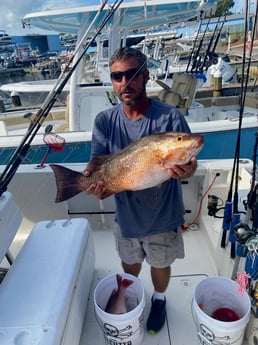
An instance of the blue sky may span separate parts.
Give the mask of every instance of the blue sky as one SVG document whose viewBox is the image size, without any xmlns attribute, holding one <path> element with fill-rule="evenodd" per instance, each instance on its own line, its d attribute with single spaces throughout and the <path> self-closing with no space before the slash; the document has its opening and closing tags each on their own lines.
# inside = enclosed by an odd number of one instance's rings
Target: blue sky
<svg viewBox="0 0 258 345">
<path fill-rule="evenodd" d="M 0 30 L 4 30 L 10 35 L 19 35 L 34 34 L 40 31 L 36 28 L 26 29 L 22 29 L 21 20 L 24 16 L 29 13 L 49 10 L 56 9 L 77 7 L 82 6 L 99 5 L 102 0 L 38 0 L 0 0 Z M 243 12 L 243 0 L 235 0 L 235 12 Z M 110 0 L 109 4 L 114 1 Z M 135 1 L 137 0 L 130 0 Z"/>
</svg>

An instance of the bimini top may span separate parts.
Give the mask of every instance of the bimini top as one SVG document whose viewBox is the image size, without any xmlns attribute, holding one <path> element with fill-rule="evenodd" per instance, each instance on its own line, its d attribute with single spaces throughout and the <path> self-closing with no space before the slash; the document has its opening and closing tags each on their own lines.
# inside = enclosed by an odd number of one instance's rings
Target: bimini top
<svg viewBox="0 0 258 345">
<path fill-rule="evenodd" d="M 115 15 L 111 18 L 106 27 L 106 30 L 112 26 L 128 31 L 153 27 L 163 24 L 169 24 L 186 21 L 199 15 L 200 11 L 209 11 L 216 8 L 217 0 L 193 0 L 189 1 L 185 0 L 145 0 L 141 1 L 123 2 L 119 7 Z M 98 11 L 100 6 L 88 6 L 70 9 L 55 10 L 44 12 L 39 12 L 26 15 L 23 19 L 24 25 L 34 26 L 46 30 L 55 31 L 61 33 L 78 33 L 83 25 L 85 28 L 91 24 Z M 93 33 L 103 20 L 107 12 L 114 1 L 110 4 L 107 4 L 95 24 L 92 28 Z"/>
</svg>

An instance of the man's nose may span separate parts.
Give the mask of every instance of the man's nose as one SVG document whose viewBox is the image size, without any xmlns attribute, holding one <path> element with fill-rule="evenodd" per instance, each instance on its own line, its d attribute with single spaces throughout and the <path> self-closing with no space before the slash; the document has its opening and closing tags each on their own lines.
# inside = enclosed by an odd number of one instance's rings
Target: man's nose
<svg viewBox="0 0 258 345">
<path fill-rule="evenodd" d="M 124 75 L 123 74 L 121 82 L 122 86 L 125 86 L 130 84 L 130 83 L 133 79 L 128 77 Z"/>
</svg>

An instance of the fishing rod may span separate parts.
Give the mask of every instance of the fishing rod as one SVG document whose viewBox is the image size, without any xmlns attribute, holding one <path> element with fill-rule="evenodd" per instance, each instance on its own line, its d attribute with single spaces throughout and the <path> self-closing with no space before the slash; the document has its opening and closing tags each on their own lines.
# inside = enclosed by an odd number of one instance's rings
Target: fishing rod
<svg viewBox="0 0 258 345">
<path fill-rule="evenodd" d="M 203 20 L 204 11 L 202 9 L 200 12 L 200 20 L 196 36 L 194 42 L 193 46 L 188 62 L 186 70 L 186 72 L 188 72 L 190 65 L 194 56 L 194 52 L 196 48 L 197 43 L 199 36 Z"/>
<path fill-rule="evenodd" d="M 191 73 L 196 72 L 197 72 L 198 65 L 197 62 L 199 58 L 199 54 L 201 49 L 202 48 L 205 36 L 210 22 L 210 18 L 209 18 L 205 29 L 201 39 L 199 43 L 199 45 L 197 51 L 195 52 L 193 61 L 191 71 L 190 71 Z"/>
<path fill-rule="evenodd" d="M 236 152 L 236 156 L 237 162 L 236 166 L 235 183 L 235 189 L 233 203 L 233 218 L 231 226 L 230 236 L 231 248 L 231 257 L 235 259 L 235 245 L 234 226 L 240 222 L 240 214 L 238 208 L 238 185 L 239 167 L 241 135 L 241 131 L 244 107 L 248 82 L 250 71 L 252 51 L 253 44 L 254 38 L 254 29 L 253 31 L 250 50 L 250 57 L 247 66 L 246 77 L 244 81 L 244 68 L 246 60 L 246 50 L 244 49 L 243 59 L 242 74 L 242 86 L 244 83 L 244 89 L 243 87 L 244 92 L 241 92 L 240 102 L 241 106 L 240 109 L 239 124 L 237 141 Z M 247 38 L 248 32 L 248 9 L 249 5 L 247 0 L 246 8 L 245 21 L 245 27 L 244 44 Z M 257 12 L 255 18 L 255 26 L 257 22 Z"/>
<path fill-rule="evenodd" d="M 236 224 L 233 230 L 235 238 L 237 242 L 237 246 L 236 253 L 237 254 L 232 273 L 231 279 L 235 280 L 239 267 L 241 258 L 246 257 L 245 272 L 252 278 L 257 275 L 257 259 L 255 259 L 255 267 L 253 260 L 250 260 L 250 254 L 248 257 L 248 245 L 250 248 L 251 241 L 256 238 L 258 229 L 258 184 L 255 185 L 256 181 L 257 158 L 258 142 L 258 132 L 257 130 L 255 141 L 253 153 L 253 161 L 252 176 L 250 190 L 248 194 L 246 204 L 244 201 L 244 205 L 246 209 L 246 214 L 244 223 Z M 250 220 L 252 220 L 252 229 L 248 226 Z"/>
<path fill-rule="evenodd" d="M 257 163 L 257 159 L 258 139 L 258 129 L 256 133 L 256 138 L 254 147 L 253 158 L 253 162 L 252 177 L 250 191 L 247 198 L 247 208 L 251 210 L 252 209 L 256 192 L 255 193 L 256 186 L 255 188 L 256 175 Z"/>
<path fill-rule="evenodd" d="M 207 48 L 203 59 L 202 65 L 200 67 L 199 72 L 202 73 L 203 71 L 204 66 L 206 66 L 206 61 L 210 53 L 211 48 L 212 44 L 212 43 L 217 32 L 218 26 L 220 22 L 220 17 L 219 17 L 216 24 L 215 28 L 211 37 Z"/>
<path fill-rule="evenodd" d="M 241 131 L 244 108 L 247 87 L 248 83 L 248 79 L 250 71 L 251 58 L 249 60 L 246 79 L 244 77 L 244 73 L 246 61 L 246 52 L 243 48 L 243 59 L 242 70 L 241 87 L 240 102 L 239 119 L 238 130 L 234 160 L 231 179 L 230 186 L 227 198 L 226 205 L 224 213 L 223 222 L 222 226 L 223 230 L 221 242 L 221 247 L 225 248 L 226 244 L 227 230 L 231 229 L 230 233 L 231 249 L 231 257 L 235 258 L 235 238 L 232 233 L 233 232 L 234 224 L 239 223 L 240 217 L 238 209 L 238 187 L 239 165 L 240 151 L 241 135 Z M 247 34 L 248 28 L 247 30 L 248 15 L 246 10 L 245 20 L 244 41 L 244 48 L 246 43 Z M 233 194 L 233 183 L 235 180 L 235 184 L 234 197 Z M 253 40 L 254 38 L 254 31 L 253 33 Z M 233 197 L 233 204 L 232 201 L 232 195 Z M 248 9 L 248 3 L 246 7 Z M 256 16 L 256 22 L 257 20 L 257 14 Z M 251 50 L 249 55 L 251 56 Z"/>
<path fill-rule="evenodd" d="M 80 42 L 81 46 L 78 45 L 76 52 L 83 47 L 83 50 L 81 54 L 67 73 L 61 73 L 61 74 L 53 88 L 50 92 L 42 106 L 39 110 L 33 117 L 30 125 L 23 139 L 18 147 L 15 151 L 0 177 L 0 195 L 7 190 L 8 185 L 12 179 L 19 166 L 25 157 L 30 147 L 32 141 L 43 123 L 52 107 L 57 99 L 58 96 L 61 92 L 86 52 L 97 37 L 123 1 L 124 0 L 116 0 L 110 7 L 102 22 L 98 27 L 94 35 L 84 45 L 84 40 L 89 33 L 92 27 L 99 17 L 103 10 L 108 0 L 105 0 L 101 5 L 89 28 L 84 35 Z M 69 60 L 70 65 L 73 61 L 75 54 Z M 67 64 L 66 70 L 68 70 L 69 65 Z"/>
<path fill-rule="evenodd" d="M 220 38 L 223 27 L 226 19 L 226 15 L 225 15 L 221 25 L 216 36 L 215 42 L 214 42 L 212 50 L 211 49 L 212 43 L 213 41 L 218 28 L 219 23 L 220 24 L 219 19 L 216 26 L 213 36 L 211 39 L 204 58 L 202 67 L 200 68 L 200 72 L 203 73 L 204 66 L 206 70 L 213 64 L 215 64 L 218 62 L 214 59 L 218 56 L 216 55 L 215 57 L 215 51 Z M 209 59 L 209 61 L 206 60 Z"/>
<path fill-rule="evenodd" d="M 238 243 L 238 256 L 236 261 L 234 267 L 232 274 L 232 280 L 237 271 L 239 266 L 240 258 L 245 256 L 245 272 L 249 277 L 249 285 L 253 281 L 258 280 L 258 213 L 258 183 L 256 183 L 256 164 L 257 160 L 258 138 L 258 130 L 256 133 L 256 138 L 254 148 L 253 163 L 253 167 L 251 187 L 247 197 L 247 209 L 245 223 L 241 223 L 237 224 L 234 230 L 235 236 Z M 250 229 L 249 225 L 250 219 L 252 223 L 252 227 Z M 258 312 L 258 308 L 256 308 L 257 313 Z"/>
</svg>

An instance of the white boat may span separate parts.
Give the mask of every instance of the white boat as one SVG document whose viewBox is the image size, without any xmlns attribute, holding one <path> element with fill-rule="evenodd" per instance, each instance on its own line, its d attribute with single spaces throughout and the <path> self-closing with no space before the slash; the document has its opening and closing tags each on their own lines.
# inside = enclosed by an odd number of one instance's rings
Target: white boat
<svg viewBox="0 0 258 345">
<path fill-rule="evenodd" d="M 130 339 L 131 324 L 120 330 L 119 325 L 108 322 L 104 332 L 96 318 L 94 296 L 96 285 L 105 278 L 122 271 L 113 240 L 114 214 L 114 198 L 110 197 L 101 201 L 82 193 L 62 203 L 55 203 L 56 187 L 54 175 L 48 164 L 39 165 L 47 150 L 42 146 L 45 135 L 50 135 L 47 125 L 62 126 L 69 124 L 55 108 L 30 144 L 21 145 L 24 135 L 24 122 L 30 122 L 20 114 L 18 125 L 16 115 L 2 115 L 0 130 L 6 134 L 0 136 L 0 145 L 7 148 L 1 152 L 1 163 L 5 153 L 10 156 L 10 148 L 24 147 L 18 155 L 19 165 L 12 166 L 7 175 L 5 162 L 0 168 L 0 255 L 3 269 L 2 274 L 3 280 L 0 286 L 0 337 L 2 345 L 105 345 L 135 345 Z M 226 345 L 232 340 L 235 345 L 256 345 L 258 334 L 256 296 L 255 292 L 258 270 L 257 249 L 257 193 L 256 164 L 240 154 L 240 160 L 236 161 L 238 169 L 235 175 L 233 159 L 199 160 L 197 171 L 193 177 L 182 182 L 185 211 L 185 224 L 189 229 L 183 233 L 186 256 L 183 260 L 177 260 L 173 266 L 167 295 L 167 317 L 163 330 L 154 336 L 145 332 L 145 324 L 150 308 L 152 289 L 148 265 L 144 264 L 139 277 L 145 292 L 145 306 L 140 318 L 142 340 L 140 345 L 181 345 L 185 344 L 202 345 Z M 232 291 L 221 290 L 223 306 L 233 307 L 240 318 L 238 322 L 221 322 L 222 333 L 215 330 L 215 319 L 209 316 L 207 324 L 200 319 L 206 314 L 202 301 L 197 299 L 196 290 L 201 283 L 213 277 L 230 280 L 245 270 L 250 274 L 251 289 L 244 308 L 227 304 L 233 297 Z M 93 117 L 84 123 L 84 119 L 70 117 L 69 132 L 56 132 L 66 139 L 66 156 L 59 161 L 73 170 L 84 171 L 89 153 Z M 79 85 L 76 89 L 80 107 L 93 107 L 97 114 L 96 106 L 105 95 L 106 106 L 115 100 L 110 92 L 110 86 L 89 87 Z M 227 221 L 232 232 L 226 230 L 223 217 L 226 207 L 230 202 L 229 191 L 234 188 L 241 225 Z M 161 96 L 180 101 L 181 109 L 187 113 L 190 89 L 194 95 L 196 79 L 187 77 L 188 94 L 183 87 L 180 99 L 172 94 L 170 88 L 162 90 Z M 247 257 L 231 259 L 231 245 L 228 241 L 228 234 L 234 235 L 247 248 Z M 197 110 L 186 116 L 197 116 L 205 107 L 204 100 L 202 105 L 195 105 Z M 52 159 L 57 164 L 64 151 L 54 153 Z M 57 136 L 52 136 L 55 144 L 64 144 Z M 224 248 L 220 247 L 223 234 L 227 234 Z M 252 201 L 245 210 L 246 200 L 250 194 Z M 239 288 L 237 283 L 232 282 L 234 286 L 234 297 Z M 59 24 L 63 23 L 61 13 L 57 12 Z M 86 103 L 90 95 L 94 95 L 92 104 Z M 159 7 L 164 1 L 151 1 Z M 222 106 L 227 110 L 228 105 L 225 98 Z M 220 106 L 214 99 L 211 107 Z M 27 149 L 27 154 L 24 160 L 20 158 Z M 228 331 L 232 323 L 234 327 L 233 333 Z M 215 291 L 214 286 L 209 286 L 208 291 Z M 207 307 L 213 298 L 208 296 Z M 182 79 L 180 74 L 174 85 Z M 76 162 L 78 150 L 81 158 Z M 49 25 L 54 16 L 49 16 Z M 75 107 L 72 98 L 70 107 Z M 252 151 L 257 146 L 250 144 Z M 185 4 L 181 0 L 177 5 Z M 4 144 L 8 138 L 8 146 Z M 85 146 L 80 149 L 81 142 Z"/>
<path fill-rule="evenodd" d="M 3 84 L 0 88 L 0 90 L 7 93 L 13 100 L 13 106 L 33 107 L 31 106 L 38 107 L 44 102 L 44 100 L 51 91 L 56 83 L 57 79 L 43 79 L 41 80 L 24 81 L 13 83 Z M 69 93 L 69 83 L 67 83 L 60 97 L 60 101 L 65 102 L 66 98 Z"/>
<path fill-rule="evenodd" d="M 143 2 L 123 3 L 112 19 L 112 31 L 110 25 L 102 34 L 105 39 L 109 32 L 109 45 L 106 49 L 102 44 L 102 36 L 98 34 L 98 60 L 95 66 L 98 66 L 98 76 L 102 83 L 88 83 L 89 69 L 84 70 L 84 63 L 78 65 L 64 91 L 69 92 L 70 98 L 65 110 L 53 108 L 49 117 L 43 124 L 39 133 L 35 136 L 30 149 L 23 161 L 24 164 L 35 163 L 40 164 L 47 149 L 43 139 L 45 129 L 50 123 L 53 127 L 53 131 L 64 137 L 66 144 L 62 152 L 52 150 L 48 158 L 48 162 L 85 162 L 89 160 L 91 139 L 91 131 L 95 116 L 100 111 L 109 107 L 118 102 L 109 80 L 108 63 L 104 53 L 108 49 L 107 58 L 121 39 L 117 40 L 117 33 L 126 37 L 125 31 L 160 24 L 164 24 L 164 20 L 172 22 L 179 17 L 185 19 L 194 15 L 202 8 L 216 6 L 212 0 L 204 3 L 192 2 L 175 2 L 165 1 L 161 2 L 153 1 L 149 3 Z M 190 73 L 174 74 L 173 84 L 165 87 L 165 91 L 153 78 L 149 81 L 148 90 L 149 94 L 162 100 L 173 104 L 179 108 L 185 116 L 193 132 L 203 134 L 207 143 L 199 158 L 203 159 L 214 158 L 232 158 L 235 154 L 235 145 L 239 123 L 239 97 L 219 97 L 195 101 L 196 87 L 199 83 L 198 78 Z M 98 6 L 45 12 L 27 15 L 24 19 L 25 24 L 38 26 L 44 29 L 51 29 L 69 33 L 77 33 L 78 43 L 89 26 L 92 19 L 97 12 Z M 8 162 L 17 145 L 22 139 L 30 123 L 29 118 L 23 111 L 13 113 L 9 112 L 0 114 L 0 152 L 3 165 Z M 257 127 L 256 93 L 248 94 L 242 122 L 242 144 L 240 150 L 240 156 L 251 159 L 253 155 L 251 146 Z M 92 34 L 101 20 L 99 19 L 92 28 Z M 80 48 L 73 61 L 79 58 Z M 89 72 L 94 75 L 94 68 Z M 127 20 L 130 16 L 130 26 Z M 50 83 L 46 89 L 51 89 Z M 32 86 L 37 91 L 37 86 Z M 62 93 L 58 97 L 62 97 Z"/>
<path fill-rule="evenodd" d="M 64 137 L 66 144 L 63 152 L 56 152 L 52 151 L 47 162 L 84 162 L 89 160 L 92 124 L 97 113 L 119 102 L 113 92 L 109 77 L 107 57 L 118 42 L 115 38 L 118 32 L 126 36 L 125 31 L 155 25 L 176 19 L 184 13 L 182 17 L 190 16 L 198 12 L 200 3 L 196 2 L 171 3 L 171 1 L 165 1 L 161 3 L 155 1 L 150 3 L 136 2 L 122 4 L 119 10 L 120 18 L 116 13 L 112 23 L 112 29 L 108 28 L 110 33 L 109 46 L 104 48 L 102 36 L 98 37 L 98 59 L 90 68 L 80 63 L 58 98 L 64 103 L 66 95 L 70 94 L 69 104 L 62 110 L 53 108 L 49 120 L 44 122 L 40 133 L 36 135 L 31 144 L 31 148 L 23 163 L 39 163 L 43 157 L 46 147 L 43 141 L 44 128 L 51 123 L 53 127 L 53 131 Z M 200 83 L 192 74 L 176 73 L 174 77 L 174 86 L 169 90 L 164 90 L 168 97 L 164 97 L 164 92 L 153 76 L 148 85 L 148 94 L 156 97 L 159 92 L 162 100 L 176 105 L 184 114 L 193 132 L 199 132 L 203 134 L 207 143 L 200 155 L 200 159 L 217 158 L 230 158 L 234 157 L 239 120 L 239 97 L 217 97 L 195 101 L 196 87 Z M 79 43 L 98 8 L 91 7 L 53 11 L 27 15 L 24 19 L 24 23 L 69 33 L 77 33 Z M 0 152 L 3 165 L 7 163 L 30 123 L 28 117 L 24 120 L 22 110 L 14 113 L 9 112 L 0 114 Z M 257 126 L 257 116 L 256 93 L 249 94 L 243 114 L 241 156 L 252 159 L 253 152 L 249 142 L 253 141 Z M 31 86 L 28 82 L 20 85 L 21 89 L 15 89 L 21 94 L 24 85 L 31 87 L 35 91 L 43 90 L 40 82 L 35 82 Z M 45 82 L 45 92 L 39 92 L 45 97 L 55 84 L 56 80 Z M 172 6 L 168 17 L 162 6 Z M 95 81 L 96 71 L 94 65 L 98 67 L 97 76 L 101 83 Z M 205 6 L 214 6 L 213 1 L 205 3 Z M 178 13 L 174 12 L 174 6 L 179 6 Z M 223 63 L 218 70 L 225 69 Z M 131 18 L 129 28 L 127 17 Z M 104 29 L 103 36 L 105 39 L 107 34 Z M 93 83 L 88 81 L 93 77 Z M 76 54 L 74 61 L 78 58 Z M 169 79 L 164 81 L 169 83 Z M 31 97 L 30 102 L 34 102 Z"/>
<path fill-rule="evenodd" d="M 200 154 L 200 159 L 230 158 L 234 157 L 239 123 L 240 101 L 239 96 L 205 98 L 194 101 L 197 80 L 193 74 L 174 74 L 174 86 L 163 89 L 154 82 L 156 86 L 149 89 L 156 98 L 158 93 L 160 100 L 170 103 L 180 108 L 187 120 L 193 133 L 200 133 L 204 135 L 206 144 L 204 149 Z M 63 137 L 66 143 L 63 151 L 51 152 L 48 158 L 48 162 L 85 162 L 89 160 L 90 156 L 91 132 L 95 116 L 100 111 L 112 106 L 118 102 L 111 85 L 91 86 L 80 86 L 76 85 L 70 95 L 70 102 L 67 106 L 51 108 L 50 114 L 44 122 L 39 133 L 35 137 L 31 145 L 31 149 L 24 159 L 24 164 L 35 163 L 40 163 L 47 148 L 43 140 L 45 128 L 51 124 L 54 132 Z M 28 128 L 30 121 L 24 110 L 0 113 L 0 147 L 2 162 L 6 164 Z M 253 155 L 252 145 L 257 128 L 257 117 L 258 111 L 256 105 L 257 101 L 255 92 L 248 92 L 246 99 L 242 122 L 242 132 L 240 153 L 242 157 L 252 159 Z"/>
<path fill-rule="evenodd" d="M 11 36 L 7 34 L 5 30 L 0 30 L 0 46 L 4 46 L 8 45 L 12 43 L 12 38 Z"/>
<path fill-rule="evenodd" d="M 0 287 L 0 303 L 2 310 L 0 321 L 1 345 L 17 344 L 17 339 L 23 343 L 58 345 L 62 344 L 101 345 L 106 344 L 103 330 L 96 318 L 95 312 L 94 293 L 97 284 L 103 279 L 122 271 L 113 240 L 114 204 L 113 197 L 100 201 L 83 193 L 65 202 L 58 204 L 54 203 L 56 190 L 54 177 L 52 171 L 48 166 L 44 169 L 35 169 L 37 165 L 21 165 L 6 192 L 1 195 L 0 202 L 1 221 L 0 225 L 1 251 L 3 257 L 7 251 L 7 258 L 13 263 Z M 167 318 L 164 328 L 156 335 L 149 335 L 145 329 L 146 322 L 150 308 L 152 289 L 148 265 L 144 264 L 139 278 L 145 291 L 145 306 L 141 320 L 141 326 L 144 333 L 141 345 L 202 344 L 229 344 L 232 335 L 223 330 L 221 335 L 229 341 L 220 340 L 214 329 L 212 318 L 205 325 L 205 330 L 196 319 L 192 304 L 195 297 L 195 291 L 201 282 L 210 277 L 224 277 L 230 280 L 236 264 L 237 273 L 244 272 L 246 258 L 241 258 L 238 266 L 238 259 L 230 259 L 230 243 L 226 242 L 226 248 L 221 248 L 223 219 L 208 216 L 209 195 L 216 196 L 226 204 L 227 193 L 232 175 L 232 160 L 199 161 L 196 175 L 183 183 L 184 198 L 186 211 L 186 221 L 190 228 L 183 234 L 186 256 L 183 260 L 178 260 L 173 264 L 169 287 L 166 293 L 167 299 Z M 239 167 L 239 212 L 245 211 L 243 204 L 250 189 L 252 161 L 242 160 Z M 254 344 L 257 337 L 257 318 L 253 317 L 240 328 L 240 335 L 236 343 L 246 345 Z M 114 332 L 108 344 L 134 344 L 125 335 L 123 339 L 119 338 L 119 332 Z M 68 164 L 69 168 L 80 171 L 85 168 L 85 164 Z M 256 252 L 249 252 L 257 262 L 257 235 L 253 234 Z M 225 291 L 220 291 L 225 300 L 234 298 Z M 5 259 L 1 264 L 6 270 L 10 266 Z M 112 329 L 119 330 L 119 326 L 110 322 Z M 246 215 L 241 214 L 241 221 L 246 224 Z M 223 210 L 219 210 L 215 215 L 223 217 Z M 253 292 L 256 280 L 251 280 L 251 288 Z M 252 229 L 252 221 L 245 225 Z M 254 312 L 258 309 L 253 305 Z M 226 323 L 225 330 L 230 326 Z"/>
</svg>

